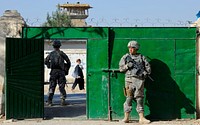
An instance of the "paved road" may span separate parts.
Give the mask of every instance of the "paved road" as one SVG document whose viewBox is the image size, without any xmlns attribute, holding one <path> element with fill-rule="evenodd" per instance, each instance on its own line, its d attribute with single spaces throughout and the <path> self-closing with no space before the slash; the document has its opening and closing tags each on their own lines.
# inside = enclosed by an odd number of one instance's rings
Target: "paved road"
<svg viewBox="0 0 200 125">
<path fill-rule="evenodd" d="M 86 119 L 86 94 L 84 93 L 73 93 L 71 94 L 67 94 L 67 98 L 66 102 L 70 104 L 66 106 L 61 106 L 60 103 L 60 98 L 59 94 L 55 94 L 54 97 L 53 102 L 53 106 L 45 106 L 44 109 L 44 115 L 45 119 L 61 118 L 68 119 Z M 47 96 L 45 94 L 44 99 L 47 100 Z"/>
</svg>

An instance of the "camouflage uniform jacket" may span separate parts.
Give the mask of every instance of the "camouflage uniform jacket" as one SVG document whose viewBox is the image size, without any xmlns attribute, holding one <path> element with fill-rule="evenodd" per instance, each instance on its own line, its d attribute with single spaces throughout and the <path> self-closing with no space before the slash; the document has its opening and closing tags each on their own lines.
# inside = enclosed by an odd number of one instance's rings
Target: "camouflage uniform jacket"
<svg viewBox="0 0 200 125">
<path fill-rule="evenodd" d="M 67 55 L 62 51 L 58 50 L 53 50 L 55 51 L 52 51 L 46 58 L 44 62 L 46 66 L 47 64 L 47 68 L 49 64 L 49 68 L 53 69 L 50 62 L 51 62 L 51 61 L 54 57 L 55 54 L 60 54 L 61 58 L 62 56 L 61 60 L 60 65 L 59 63 L 61 70 L 64 70 L 64 60 L 71 65 L 71 63 Z"/>
<path fill-rule="evenodd" d="M 119 63 L 119 68 L 120 72 L 125 72 L 126 78 L 132 77 L 136 77 L 140 78 L 139 77 L 137 73 L 138 72 L 136 71 L 141 69 L 131 68 L 133 69 L 128 69 L 128 67 L 126 63 L 127 56 L 129 56 L 138 64 L 142 65 L 143 68 L 141 74 L 139 75 L 143 76 L 142 80 L 144 78 L 151 73 L 151 68 L 149 63 L 146 58 L 142 55 L 138 53 L 139 54 L 133 55 L 131 55 L 127 53 L 127 54 L 124 55 L 121 59 Z"/>
</svg>

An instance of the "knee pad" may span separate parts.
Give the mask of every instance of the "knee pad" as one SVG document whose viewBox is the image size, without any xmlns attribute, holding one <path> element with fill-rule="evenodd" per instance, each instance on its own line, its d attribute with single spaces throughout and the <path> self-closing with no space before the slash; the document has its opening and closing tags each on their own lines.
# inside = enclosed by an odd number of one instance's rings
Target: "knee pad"
<svg viewBox="0 0 200 125">
<path fill-rule="evenodd" d="M 145 111 L 144 110 L 143 102 L 143 98 L 136 98 L 137 104 L 137 105 L 136 109 L 138 113 Z"/>
<path fill-rule="evenodd" d="M 130 105 L 128 106 L 132 105 L 132 101 L 133 97 L 127 97 L 126 100 L 127 105 Z"/>
</svg>

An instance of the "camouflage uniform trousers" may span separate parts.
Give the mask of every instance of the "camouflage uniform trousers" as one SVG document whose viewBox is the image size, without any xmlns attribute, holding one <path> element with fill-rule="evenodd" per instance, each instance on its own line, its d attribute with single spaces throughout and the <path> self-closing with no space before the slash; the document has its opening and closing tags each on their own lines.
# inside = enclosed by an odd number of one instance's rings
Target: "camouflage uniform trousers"
<svg viewBox="0 0 200 125">
<path fill-rule="evenodd" d="M 49 87 L 48 100 L 52 100 L 53 98 L 56 86 L 58 83 L 60 93 L 60 97 L 61 99 L 65 99 L 66 97 L 66 93 L 65 88 L 66 80 L 64 71 L 55 69 L 52 69 L 50 73 L 50 83 Z"/>
<path fill-rule="evenodd" d="M 137 104 L 136 109 L 137 112 L 139 113 L 143 113 L 144 111 L 143 101 L 144 95 L 144 80 L 139 79 L 134 77 L 128 77 L 130 78 L 125 78 L 125 84 L 127 96 L 126 97 L 126 101 L 124 103 L 124 112 L 131 112 L 132 110 L 132 103 L 133 99 L 135 99 Z"/>
</svg>

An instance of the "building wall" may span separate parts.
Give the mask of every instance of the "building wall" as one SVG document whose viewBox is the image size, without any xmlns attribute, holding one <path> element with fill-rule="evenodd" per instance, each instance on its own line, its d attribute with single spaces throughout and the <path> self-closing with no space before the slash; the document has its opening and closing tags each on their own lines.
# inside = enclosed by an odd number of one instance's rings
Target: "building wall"
<svg viewBox="0 0 200 125">
<path fill-rule="evenodd" d="M 71 19 L 72 26 L 77 27 L 86 27 L 87 25 L 85 21 L 85 19 Z"/>
</svg>

